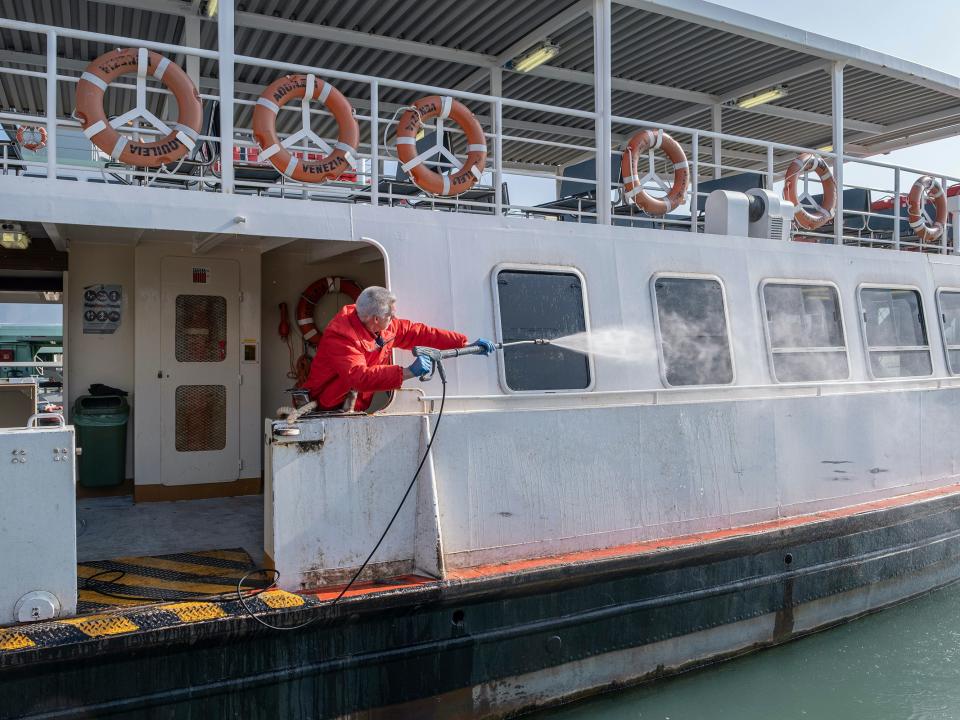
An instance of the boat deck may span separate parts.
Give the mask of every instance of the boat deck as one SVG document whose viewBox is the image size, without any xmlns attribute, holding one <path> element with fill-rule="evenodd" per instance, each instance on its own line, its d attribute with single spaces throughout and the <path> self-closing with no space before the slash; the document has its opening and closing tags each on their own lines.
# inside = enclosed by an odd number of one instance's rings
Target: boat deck
<svg viewBox="0 0 960 720">
<path fill-rule="evenodd" d="M 111 603 L 86 582 L 93 568 L 143 564 L 172 573 L 155 572 L 148 583 L 131 567 L 117 584 L 143 591 L 144 586 L 157 590 L 159 599 L 211 595 L 228 589 L 203 591 L 202 556 L 228 561 L 223 574 L 231 591 L 244 571 L 269 565 L 262 548 L 263 526 L 262 496 L 256 496 L 134 504 L 127 498 L 86 499 L 79 502 L 78 566 L 81 601 L 101 600 L 106 604 L 129 606 L 149 604 L 117 601 Z M 461 584 L 579 564 L 629 558 L 735 538 L 774 532 L 813 523 L 930 500 L 960 492 L 960 483 L 831 510 L 811 513 L 743 526 L 551 556 L 465 568 L 448 569 L 446 581 L 413 574 L 358 583 L 344 596 L 357 597 L 432 585 Z M 300 596 L 325 603 L 338 596 L 343 585 L 331 585 L 300 592 Z M 197 576 L 198 590 L 192 591 L 175 572 L 180 569 L 178 563 L 197 566 L 186 570 Z M 260 587 L 266 578 L 251 576 L 244 586 Z M 113 577 L 100 575 L 92 585 L 113 584 Z M 160 557 L 177 555 L 177 561 Z"/>
<path fill-rule="evenodd" d="M 625 563 L 635 568 L 660 562 L 663 553 L 761 536 L 875 512 L 903 509 L 960 495 L 960 482 L 837 509 L 722 530 L 537 559 L 449 571 L 445 580 L 409 575 L 356 584 L 344 597 L 351 600 L 374 601 L 381 598 L 411 595 L 421 600 L 427 592 L 471 593 L 471 585 L 493 583 L 516 588 L 520 582 L 541 580 L 558 572 L 568 579 L 573 568 L 615 570 Z M 221 596 L 152 603 L 140 602 L 65 619 L 0 629 L 0 665 L 30 663 L 29 653 L 109 636 L 146 632 L 210 621 L 240 619 L 253 613 L 277 625 L 293 625 L 328 605 L 340 592 L 343 586 L 330 586 L 296 593 L 264 588 L 269 582 L 263 581 L 259 588 L 250 583 L 251 593 L 241 602 L 235 592 L 224 592 Z M 103 538 L 113 536 L 115 549 L 127 556 L 133 546 L 151 552 L 183 550 L 172 530 L 159 532 L 137 532 L 137 519 L 151 518 L 157 527 L 172 524 L 175 518 L 191 518 L 211 543 L 246 543 L 252 549 L 261 498 L 255 496 L 227 500 L 160 503 L 135 506 L 117 501 L 84 502 L 81 512 L 96 532 L 83 541 L 84 553 L 101 552 L 112 546 Z M 197 555 L 200 562 L 237 559 L 227 551 L 203 551 L 181 555 Z M 184 532 L 193 546 L 197 538 Z"/>
<path fill-rule="evenodd" d="M 78 525 L 77 554 L 80 562 L 101 560 L 126 556 L 155 555 L 195 552 L 199 550 L 226 548 L 243 548 L 258 565 L 263 562 L 263 497 L 258 495 L 235 497 L 162 502 L 133 503 L 129 497 L 88 498 L 78 500 Z"/>
</svg>

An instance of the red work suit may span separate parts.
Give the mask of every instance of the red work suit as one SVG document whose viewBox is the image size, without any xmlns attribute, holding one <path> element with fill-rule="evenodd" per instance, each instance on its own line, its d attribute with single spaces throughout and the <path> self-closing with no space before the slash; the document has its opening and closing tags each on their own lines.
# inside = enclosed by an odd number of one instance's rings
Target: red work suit
<svg viewBox="0 0 960 720">
<path fill-rule="evenodd" d="M 343 307 L 327 326 L 322 335 L 308 377 L 303 386 L 322 409 L 339 409 L 350 389 L 359 391 L 354 410 L 362 411 L 368 408 L 375 392 L 393 390 L 401 387 L 403 380 L 403 366 L 392 364 L 392 350 L 396 348 L 409 350 L 418 344 L 443 349 L 453 349 L 465 346 L 469 340 L 465 335 L 394 317 L 387 329 L 381 333 L 382 347 L 378 346 L 376 339 L 359 319 L 353 304 Z"/>
</svg>

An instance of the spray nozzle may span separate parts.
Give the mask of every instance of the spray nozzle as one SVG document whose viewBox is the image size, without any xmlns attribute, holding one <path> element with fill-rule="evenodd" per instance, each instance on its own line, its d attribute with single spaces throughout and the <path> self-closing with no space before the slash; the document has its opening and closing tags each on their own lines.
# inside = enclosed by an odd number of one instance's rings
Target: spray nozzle
<svg viewBox="0 0 960 720">
<path fill-rule="evenodd" d="M 514 346 L 527 344 L 544 345 L 552 344 L 549 339 L 541 338 L 536 338 L 538 339 L 522 340 L 499 343 L 496 345 L 497 349 L 501 349 Z"/>
</svg>

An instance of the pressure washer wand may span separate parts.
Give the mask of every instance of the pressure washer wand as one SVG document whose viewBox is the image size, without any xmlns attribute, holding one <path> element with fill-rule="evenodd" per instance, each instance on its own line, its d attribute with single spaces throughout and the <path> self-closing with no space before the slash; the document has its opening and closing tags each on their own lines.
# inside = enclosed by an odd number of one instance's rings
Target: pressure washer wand
<svg viewBox="0 0 960 720">
<path fill-rule="evenodd" d="M 430 358 L 433 362 L 435 370 L 439 372 L 442 382 L 446 381 L 442 360 L 456 357 L 483 353 L 483 348 L 475 345 L 469 345 L 461 348 L 442 350 L 426 346 L 417 346 L 413 348 L 413 356 L 421 356 Z M 517 345 L 532 344 L 545 345 L 550 343 L 549 339 L 539 339 L 504 342 L 494 344 L 495 349 L 499 350 Z M 433 378 L 434 370 L 423 376 L 419 379 L 424 382 Z"/>
</svg>

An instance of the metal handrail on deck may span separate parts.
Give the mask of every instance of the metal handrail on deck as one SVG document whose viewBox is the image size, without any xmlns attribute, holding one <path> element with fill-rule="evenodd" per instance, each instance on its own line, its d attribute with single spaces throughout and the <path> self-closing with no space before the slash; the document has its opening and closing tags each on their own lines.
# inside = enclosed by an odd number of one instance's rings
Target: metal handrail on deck
<svg viewBox="0 0 960 720">
<path fill-rule="evenodd" d="M 478 113 L 492 146 L 488 156 L 491 199 L 401 196 L 431 207 L 542 215 L 599 221 L 609 213 L 601 205 L 615 185 L 598 174 L 596 178 L 567 178 L 559 167 L 553 171 L 524 168 L 542 178 L 572 182 L 591 189 L 592 199 L 573 209 L 549 210 L 506 202 L 503 196 L 504 175 L 512 169 L 503 159 L 503 141 L 575 152 L 595 159 L 598 168 L 607 161 L 595 146 L 600 122 L 635 128 L 658 128 L 678 136 L 690 150 L 691 186 L 686 214 L 657 218 L 639 214 L 641 221 L 699 231 L 700 183 L 734 173 L 751 172 L 764 177 L 770 190 L 782 179 L 782 168 L 796 154 L 810 152 L 850 167 L 857 164 L 892 172 L 891 189 L 863 188 L 866 192 L 889 193 L 894 199 L 891 215 L 868 208 L 845 209 L 842 190 L 859 188 L 856 184 L 844 182 L 838 193 L 832 233 L 802 230 L 803 237 L 816 240 L 958 253 L 958 236 L 950 249 L 945 231 L 937 246 L 921 245 L 901 236 L 902 213 L 899 199 L 902 195 L 904 175 L 928 174 L 921 170 L 836 152 L 621 116 L 603 112 L 550 105 L 523 100 L 234 53 L 225 27 L 220 34 L 221 51 L 0 18 L 0 28 L 39 34 L 46 38 L 45 71 L 0 66 L 0 73 L 46 81 L 46 110 L 43 116 L 19 112 L 0 112 L 0 120 L 47 127 L 46 158 L 12 159 L 5 144 L 2 153 L 2 172 L 46 165 L 46 179 L 56 181 L 59 169 L 86 170 L 87 165 L 72 165 L 58 156 L 57 128 L 78 128 L 76 119 L 56 116 L 57 83 L 79 83 L 77 76 L 57 72 L 57 39 L 61 37 L 119 46 L 142 47 L 170 55 L 178 54 L 216 61 L 221 65 L 221 92 L 201 95 L 204 101 L 220 103 L 220 119 L 229 118 L 217 136 L 201 135 L 200 139 L 219 145 L 220 175 L 204 167 L 183 187 L 200 192 L 253 192 L 284 196 L 293 193 L 307 199 L 365 199 L 377 206 L 384 195 L 392 204 L 398 197 L 389 185 L 382 193 L 380 186 L 394 157 L 383 145 L 383 131 L 396 123 L 397 114 L 404 107 L 380 103 L 381 88 L 399 89 L 419 94 L 441 94 L 489 107 L 488 113 Z M 234 107 L 256 105 L 247 92 L 232 93 L 234 68 L 245 65 L 290 73 L 310 73 L 327 78 L 359 83 L 367 88 L 367 95 L 353 100 L 370 108 L 356 114 L 357 121 L 368 125 L 370 141 L 359 146 L 355 181 L 313 186 L 292 181 L 281 175 L 279 180 L 233 179 L 233 148 L 256 148 L 250 128 L 232 128 Z M 592 122 L 594 129 L 537 123 L 535 128 L 562 138 L 526 137 L 509 129 L 511 121 L 524 130 L 529 124 L 503 117 L 508 109 L 527 110 Z M 850 234 L 843 221 L 846 216 L 863 218 L 863 228 L 870 228 L 870 217 L 893 223 L 890 232 L 867 230 L 868 236 Z M 166 176 L 149 170 L 123 167 L 109 170 L 124 181 L 151 184 Z M 712 159 L 700 156 L 704 139 L 713 145 Z M 741 149 L 722 151 L 721 144 L 734 144 L 757 150 L 756 154 Z M 960 178 L 936 173 L 943 185 L 960 182 Z M 613 136 L 612 154 L 617 154 L 626 138 Z M 165 87 L 147 87 L 147 94 L 171 95 Z M 310 116 L 330 116 L 326 108 L 310 108 Z M 233 23 L 229 6 L 221 16 L 221 23 Z M 136 84 L 120 81 L 115 86 L 125 90 L 135 90 Z M 157 134 L 152 129 L 135 130 L 142 135 Z M 297 145 L 295 152 L 312 152 L 311 148 Z M 566 138 L 591 137 L 589 142 Z M 171 178 L 182 180 L 184 176 L 169 174 Z M 608 223 L 618 221 L 612 213 Z"/>
</svg>

